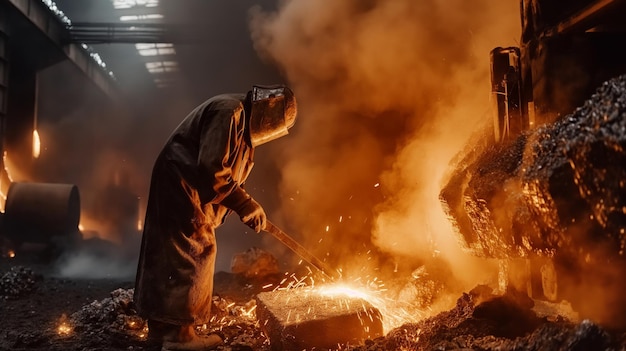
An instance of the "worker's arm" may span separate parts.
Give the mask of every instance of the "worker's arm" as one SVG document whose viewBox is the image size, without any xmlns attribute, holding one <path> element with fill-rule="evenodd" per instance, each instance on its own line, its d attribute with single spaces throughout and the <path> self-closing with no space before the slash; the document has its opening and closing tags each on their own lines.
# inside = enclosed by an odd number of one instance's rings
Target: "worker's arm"
<svg viewBox="0 0 626 351">
<path fill-rule="evenodd" d="M 207 191 L 210 195 L 207 202 L 221 204 L 236 212 L 244 223 L 259 232 L 265 227 L 266 217 L 264 210 L 233 178 L 233 165 L 240 148 L 245 144 L 244 131 L 245 125 L 243 108 L 231 111 L 223 110 L 207 112 L 216 114 L 205 119 L 206 123 L 202 125 L 198 165 L 201 182 L 205 180 L 212 185 Z"/>
</svg>

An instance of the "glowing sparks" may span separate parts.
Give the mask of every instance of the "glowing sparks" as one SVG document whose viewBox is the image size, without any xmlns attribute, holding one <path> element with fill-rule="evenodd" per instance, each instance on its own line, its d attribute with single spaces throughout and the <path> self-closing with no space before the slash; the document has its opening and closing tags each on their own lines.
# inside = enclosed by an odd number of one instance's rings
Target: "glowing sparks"
<svg viewBox="0 0 626 351">
<path fill-rule="evenodd" d="M 380 185 L 380 183 L 376 183 L 374 186 L 374 188 L 378 188 Z"/>
<path fill-rule="evenodd" d="M 387 289 L 385 289 L 383 283 L 375 279 L 359 284 L 334 284 L 315 287 L 315 291 L 322 296 L 330 297 L 334 299 L 340 299 L 347 309 L 350 303 L 354 303 L 356 298 L 366 302 L 375 308 L 382 315 L 383 331 L 387 332 L 405 323 L 416 322 L 420 320 L 425 315 L 423 311 L 407 302 L 399 301 L 391 296 L 387 296 Z M 367 312 L 367 317 L 371 320 L 373 316 Z M 365 305 L 363 305 L 363 310 L 368 311 Z"/>
<path fill-rule="evenodd" d="M 147 322 L 138 317 L 131 317 L 126 323 L 126 329 L 130 335 L 136 335 L 134 336 L 141 340 L 146 340 L 149 332 L 148 326 Z"/>
<path fill-rule="evenodd" d="M 59 335 L 64 336 L 68 335 L 70 334 L 72 329 L 71 328 L 69 325 L 69 324 L 64 323 L 59 325 L 57 331 Z"/>
<path fill-rule="evenodd" d="M 331 283 L 315 281 L 311 275 L 299 278 L 292 274 L 283 280 L 274 290 L 287 290 L 298 289 L 298 294 L 316 294 L 329 299 L 335 304 L 336 308 L 348 310 L 356 304 L 362 308 L 363 318 L 373 320 L 371 306 L 380 314 L 385 333 L 403 324 L 416 322 L 425 317 L 426 313 L 411 301 L 403 301 L 396 296 L 386 288 L 384 282 L 377 277 L 357 277 L 348 282 L 345 278 L 340 282 Z M 306 315 L 316 313 L 310 307 Z M 290 317 L 304 319 L 304 316 L 296 316 L 290 315 Z M 330 305 L 324 308 L 331 308 Z M 342 269 L 337 270 L 341 273 Z"/>
<path fill-rule="evenodd" d="M 370 294 L 369 294 L 363 290 L 359 290 L 349 286 L 345 285 L 328 285 L 330 286 L 319 287 L 318 293 L 324 296 L 333 297 L 343 296 L 347 297 L 356 298 L 360 298 L 366 300 L 370 299 Z"/>
<path fill-rule="evenodd" d="M 14 258 L 16 255 L 14 251 L 13 250 L 9 250 L 8 255 L 9 258 Z"/>
<path fill-rule="evenodd" d="M 284 307 L 288 306 L 291 301 L 291 296 L 300 296 L 296 301 L 301 301 L 311 294 L 317 295 L 324 302 L 323 306 L 298 306 L 289 316 L 290 320 L 305 320 L 318 317 L 321 308 L 326 313 L 330 310 L 358 311 L 358 317 L 362 322 L 364 328 L 369 325 L 372 319 L 380 319 L 384 334 L 406 323 L 416 323 L 432 313 L 417 300 L 410 296 L 400 295 L 401 292 L 394 283 L 394 289 L 387 288 L 384 281 L 373 274 L 365 265 L 358 273 L 351 270 L 347 272 L 342 266 L 336 269 L 341 278 L 330 281 L 310 270 L 308 275 L 302 276 L 286 272 L 284 278 L 274 288 L 274 292 L 293 290 L 293 294 L 277 295 L 284 297 Z M 372 251 L 366 251 L 358 255 L 370 255 Z M 285 313 L 291 308 L 285 308 Z"/>
<path fill-rule="evenodd" d="M 255 319 L 256 317 L 256 316 L 255 312 L 257 307 L 256 304 L 249 309 L 242 309 L 242 315 L 251 319 Z"/>
<path fill-rule="evenodd" d="M 59 320 L 59 323 L 57 327 L 57 334 L 60 336 L 67 336 L 71 334 L 72 330 L 72 328 L 66 315 L 64 313 Z"/>
</svg>

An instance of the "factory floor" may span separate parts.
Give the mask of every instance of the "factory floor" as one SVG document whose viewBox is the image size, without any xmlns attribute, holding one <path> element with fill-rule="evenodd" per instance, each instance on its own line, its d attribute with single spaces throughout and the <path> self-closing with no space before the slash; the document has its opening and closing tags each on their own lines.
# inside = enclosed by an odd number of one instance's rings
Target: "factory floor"
<svg viewBox="0 0 626 351">
<path fill-rule="evenodd" d="M 133 278 L 59 278 L 53 265 L 24 257 L 0 257 L 0 350 L 66 350 L 153 351 L 161 349 L 147 341 L 145 323 L 133 310 L 132 299 Z M 539 312 L 537 306 L 545 311 L 546 307 L 514 292 L 495 296 L 487 286 L 478 286 L 460 296 L 452 308 L 418 322 L 404 325 L 389 332 L 383 337 L 366 341 L 365 345 L 342 345 L 341 350 L 367 351 L 374 350 L 455 350 L 464 349 L 487 350 L 589 350 L 622 349 L 626 346 L 624 331 L 608 330 L 590 320 L 568 320 L 565 315 Z M 261 286 L 224 272 L 218 272 L 215 277 L 214 318 L 206 332 L 218 330 L 225 338 L 225 343 L 216 350 L 268 351 L 272 348 L 268 339 L 260 329 L 254 313 L 255 305 L 254 296 L 261 290 Z"/>
</svg>

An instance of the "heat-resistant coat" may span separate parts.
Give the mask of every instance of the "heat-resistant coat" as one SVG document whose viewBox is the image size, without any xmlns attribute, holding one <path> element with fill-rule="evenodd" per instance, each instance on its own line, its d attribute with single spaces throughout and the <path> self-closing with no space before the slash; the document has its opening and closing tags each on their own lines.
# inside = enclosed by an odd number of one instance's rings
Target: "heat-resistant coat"
<svg viewBox="0 0 626 351">
<path fill-rule="evenodd" d="M 245 133 L 246 118 L 244 108 L 245 95 L 225 94 L 211 98 L 192 111 L 174 131 L 156 160 L 153 170 L 145 219 L 135 290 L 135 301 L 139 314 L 145 318 L 173 324 L 207 323 L 210 318 L 216 248 L 215 229 L 223 223 L 230 210 L 219 203 L 226 197 L 245 182 L 253 165 L 253 150 Z"/>
</svg>

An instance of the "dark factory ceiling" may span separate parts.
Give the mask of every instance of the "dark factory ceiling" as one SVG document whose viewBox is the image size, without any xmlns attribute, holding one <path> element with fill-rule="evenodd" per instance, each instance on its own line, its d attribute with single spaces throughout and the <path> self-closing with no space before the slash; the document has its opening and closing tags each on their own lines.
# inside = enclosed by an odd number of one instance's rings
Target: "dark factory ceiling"
<svg viewBox="0 0 626 351">
<path fill-rule="evenodd" d="M 199 99 L 225 91 L 240 91 L 247 88 L 251 82 L 269 83 L 279 79 L 276 72 L 259 58 L 253 47 L 248 26 L 248 11 L 254 6 L 261 6 L 265 11 L 275 8 L 276 0 L 82 0 L 57 0 L 52 2 L 74 24 L 107 24 L 111 25 L 152 24 L 177 28 L 162 42 L 115 42 L 89 43 L 89 47 L 96 52 L 113 76 L 123 93 L 131 97 L 140 95 L 144 97 L 171 91 L 185 92 Z M 100 37 L 104 34 L 100 29 Z"/>
</svg>

